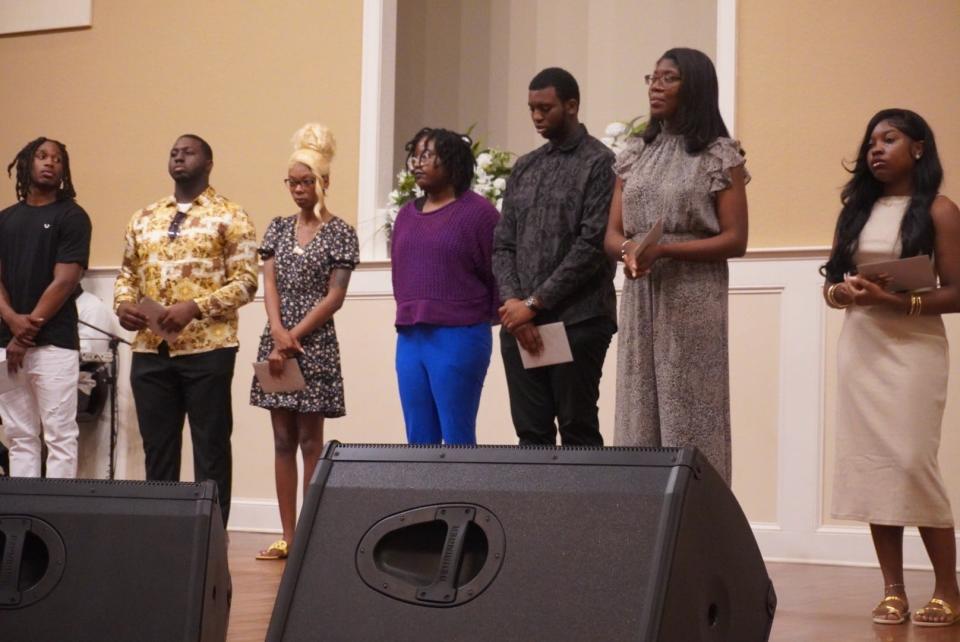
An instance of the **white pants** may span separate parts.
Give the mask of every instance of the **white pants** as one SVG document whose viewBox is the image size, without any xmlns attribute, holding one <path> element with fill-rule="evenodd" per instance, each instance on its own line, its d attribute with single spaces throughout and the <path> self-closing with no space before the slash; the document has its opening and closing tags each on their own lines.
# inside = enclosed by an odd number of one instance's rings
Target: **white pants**
<svg viewBox="0 0 960 642">
<path fill-rule="evenodd" d="M 54 346 L 41 346 L 27 350 L 19 376 L 25 381 L 23 385 L 0 396 L 0 414 L 10 453 L 10 476 L 39 477 L 41 473 L 41 433 L 47 445 L 46 477 L 76 478 L 79 428 L 76 419 L 79 370 L 79 352 Z M 4 360 L 6 350 L 0 350 Z"/>
</svg>

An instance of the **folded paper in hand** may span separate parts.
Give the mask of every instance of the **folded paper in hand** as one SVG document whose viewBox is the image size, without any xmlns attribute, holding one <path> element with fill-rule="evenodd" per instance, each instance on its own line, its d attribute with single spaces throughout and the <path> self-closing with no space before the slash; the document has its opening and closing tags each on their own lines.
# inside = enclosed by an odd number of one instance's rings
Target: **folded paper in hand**
<svg viewBox="0 0 960 642">
<path fill-rule="evenodd" d="M 163 305 L 149 297 L 143 297 L 137 306 L 140 312 L 146 316 L 148 328 L 155 334 L 167 342 L 170 346 L 178 336 L 180 332 L 171 332 L 163 329 L 160 324 L 159 317 L 167 310 Z"/>
<path fill-rule="evenodd" d="M 661 240 L 663 233 L 663 218 L 659 218 L 641 240 L 637 241 L 638 245 L 636 252 L 638 254 L 645 250 L 648 246 L 656 244 Z"/>
<path fill-rule="evenodd" d="M 524 368 L 528 369 L 563 363 L 572 362 L 573 358 L 566 331 L 563 322 L 556 322 L 537 326 L 543 345 L 542 351 L 536 355 L 532 354 L 526 350 L 518 343 L 521 358 Z"/>
<path fill-rule="evenodd" d="M 283 393 L 299 391 L 305 389 L 306 384 L 296 358 L 285 359 L 283 370 L 280 376 L 276 377 L 271 374 L 268 361 L 254 362 L 253 366 L 255 375 L 264 393 Z"/>
<path fill-rule="evenodd" d="M 930 257 L 926 255 L 918 255 L 910 258 L 887 261 L 865 263 L 857 266 L 858 273 L 865 277 L 876 276 L 880 274 L 887 274 L 893 279 L 885 286 L 889 291 L 897 292 L 927 290 L 936 288 L 936 278 Z"/>
</svg>

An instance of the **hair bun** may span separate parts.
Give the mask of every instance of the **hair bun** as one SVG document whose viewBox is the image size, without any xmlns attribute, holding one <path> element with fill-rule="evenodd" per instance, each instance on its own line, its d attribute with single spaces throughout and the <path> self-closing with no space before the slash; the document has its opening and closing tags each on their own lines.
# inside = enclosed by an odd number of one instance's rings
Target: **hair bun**
<svg viewBox="0 0 960 642">
<path fill-rule="evenodd" d="M 332 159 L 336 151 L 336 143 L 333 134 L 330 129 L 323 125 L 315 123 L 308 123 L 299 129 L 293 136 L 294 151 L 298 151 L 304 149 L 315 151 L 328 162 Z"/>
</svg>

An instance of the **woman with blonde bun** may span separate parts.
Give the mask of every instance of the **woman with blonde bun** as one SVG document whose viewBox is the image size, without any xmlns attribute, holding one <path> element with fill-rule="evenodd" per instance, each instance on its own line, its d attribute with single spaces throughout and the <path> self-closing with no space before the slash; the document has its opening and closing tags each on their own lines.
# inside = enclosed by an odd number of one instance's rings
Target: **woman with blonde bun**
<svg viewBox="0 0 960 642">
<path fill-rule="evenodd" d="M 298 447 L 302 454 L 304 473 L 303 485 L 305 493 L 322 450 L 324 418 L 345 416 L 343 384 L 333 315 L 343 304 L 352 271 L 359 261 L 358 238 L 353 228 L 326 208 L 325 196 L 330 184 L 329 169 L 335 150 L 335 141 L 331 131 L 322 125 L 307 124 L 294 134 L 294 151 L 288 163 L 288 175 L 285 182 L 299 211 L 291 216 L 274 218 L 267 228 L 259 252 L 263 263 L 264 297 L 268 321 L 260 341 L 257 361 L 268 361 L 271 374 L 278 376 L 283 372 L 287 360 L 296 359 L 307 385 L 303 390 L 289 393 L 265 393 L 254 376 L 250 404 L 270 410 L 275 446 L 275 471 L 282 537 L 257 555 L 257 559 L 282 559 L 287 557 L 295 531 L 298 476 L 296 457 Z"/>
</svg>

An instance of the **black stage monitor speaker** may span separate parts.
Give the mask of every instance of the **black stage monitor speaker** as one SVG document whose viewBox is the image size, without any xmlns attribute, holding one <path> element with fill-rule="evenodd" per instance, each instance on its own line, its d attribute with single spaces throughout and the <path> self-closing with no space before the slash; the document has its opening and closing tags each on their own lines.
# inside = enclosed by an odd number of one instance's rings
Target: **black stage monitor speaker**
<svg viewBox="0 0 960 642">
<path fill-rule="evenodd" d="M 3 478 L 0 482 L 0 640 L 12 642 L 147 641 L 223 641 L 226 637 L 230 592 L 224 529 L 213 482 L 189 483 Z"/>
<path fill-rule="evenodd" d="M 731 491 L 696 449 L 370 446 L 330 443 L 326 448 L 309 489 L 268 631 L 267 641 L 332 640 L 610 641 L 749 642 L 768 640 L 777 598 L 748 524 Z"/>
</svg>

